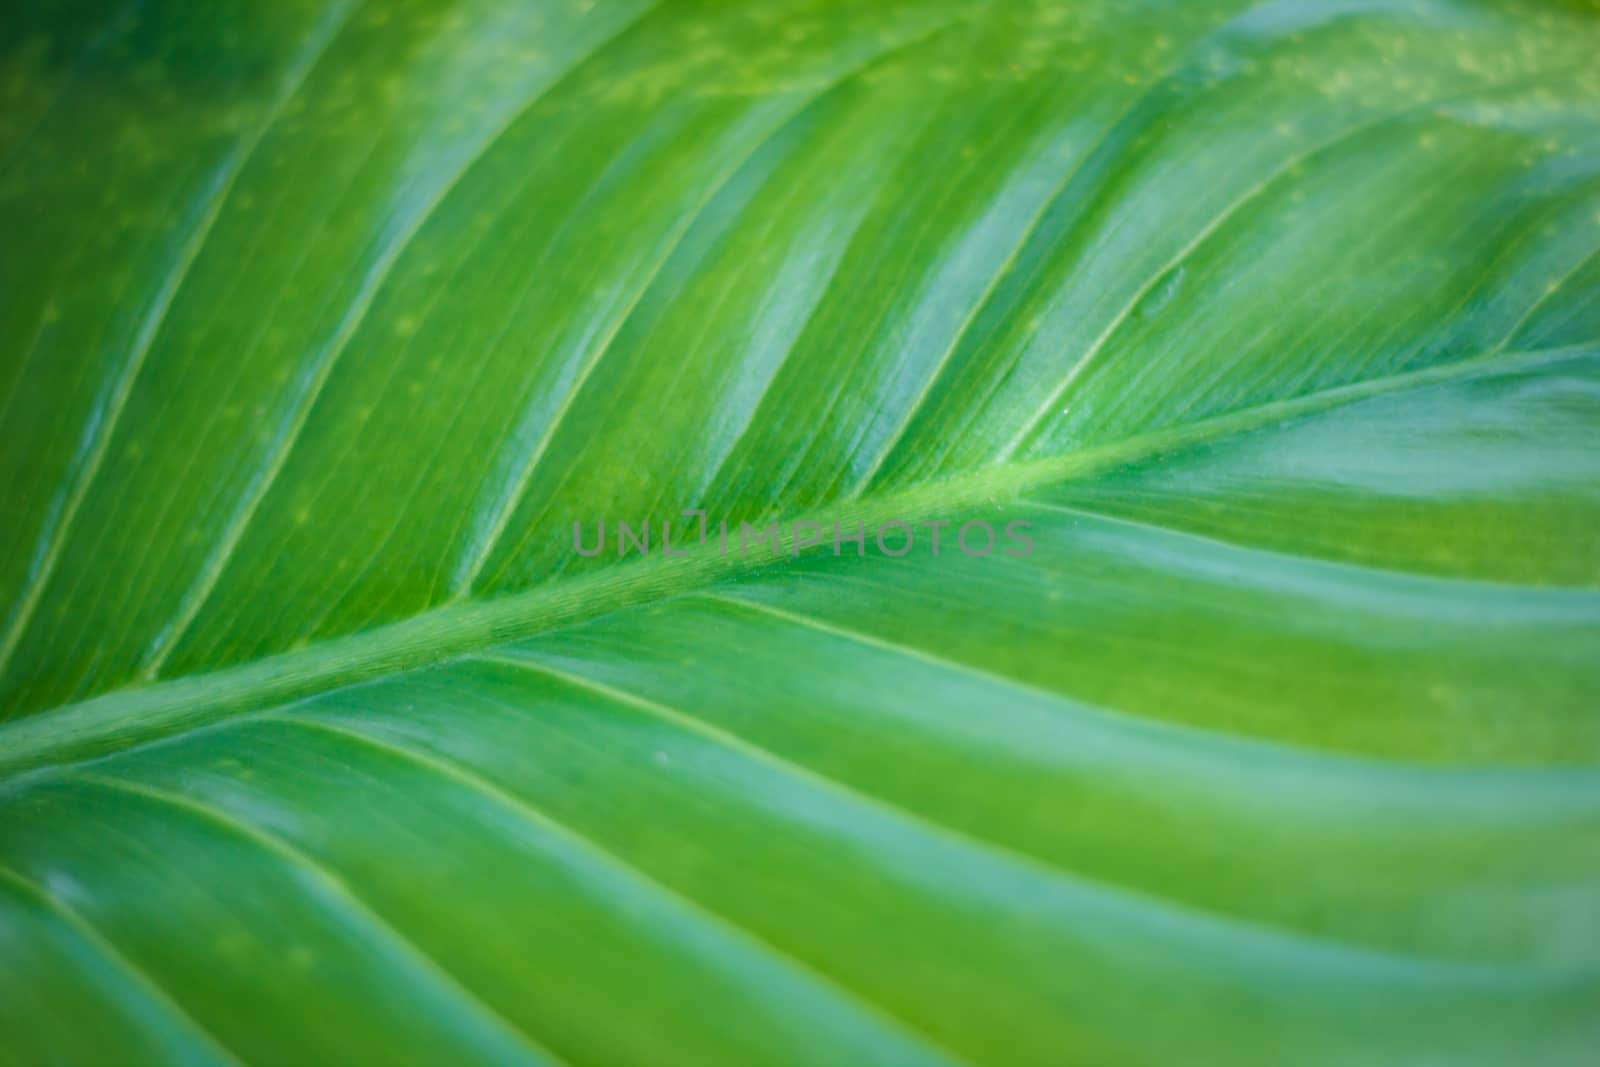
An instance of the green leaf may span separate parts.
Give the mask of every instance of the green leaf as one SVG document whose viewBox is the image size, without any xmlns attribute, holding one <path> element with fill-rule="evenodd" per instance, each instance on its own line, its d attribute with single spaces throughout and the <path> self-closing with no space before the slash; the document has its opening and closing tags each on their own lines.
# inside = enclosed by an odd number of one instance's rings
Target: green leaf
<svg viewBox="0 0 1600 1067">
<path fill-rule="evenodd" d="M 651 1064 L 1575 1064 L 1600 1049 L 1600 56 L 1600 12 L 1588 2 L 765 0 L 744 4 L 634 0 L 19 0 L 0 13 L 0 454 L 0 1061 Z M 777 549 L 722 550 L 716 524 L 781 525 Z M 617 523 L 652 524 L 650 553 L 617 554 Z M 994 551 L 964 552 L 958 532 L 989 523 Z"/>
</svg>

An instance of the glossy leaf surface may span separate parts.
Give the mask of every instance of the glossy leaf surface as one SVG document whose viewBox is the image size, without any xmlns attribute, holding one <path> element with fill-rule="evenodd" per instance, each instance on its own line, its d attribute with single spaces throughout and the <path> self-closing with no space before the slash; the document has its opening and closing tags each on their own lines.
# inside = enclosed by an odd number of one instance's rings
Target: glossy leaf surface
<svg viewBox="0 0 1600 1067">
<path fill-rule="evenodd" d="M 1587 3 L 1325 0 L 1246 3 L 366 0 L 22 2 L 0 13 L 0 456 L 0 1060 L 31 1062 L 1586 1064 L 1600 1045 L 1600 56 L 1600 13 Z M 1026 521 L 1032 552 L 968 554 L 960 530 Z M 719 551 L 717 522 L 785 528 L 778 555 Z M 857 525 L 907 524 L 911 551 L 841 542 Z M 617 554 L 617 522 L 657 531 L 650 554 Z M 668 556 L 658 531 L 688 541 L 704 510 L 708 543 Z M 613 537 L 593 558 L 574 550 L 574 525 Z"/>
</svg>

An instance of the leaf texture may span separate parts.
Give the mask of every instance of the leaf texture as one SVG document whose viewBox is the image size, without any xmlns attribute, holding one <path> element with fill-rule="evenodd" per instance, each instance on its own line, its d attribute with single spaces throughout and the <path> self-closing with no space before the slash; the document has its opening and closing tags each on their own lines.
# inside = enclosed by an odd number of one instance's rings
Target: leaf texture
<svg viewBox="0 0 1600 1067">
<path fill-rule="evenodd" d="M 378 0 L 182 3 L 13 4 L 0 18 L 0 463 L 8 490 L 0 573 L 0 1059 L 17 1062 L 1584 1064 L 1600 1043 L 1600 49 L 1600 13 L 1587 3 L 1346 0 L 1178 3 Z M 701 508 L 714 532 L 684 555 L 575 552 L 573 524 L 692 527 Z M 963 524 L 1026 521 L 1030 554 L 963 552 Z M 778 555 L 719 552 L 716 522 L 784 526 Z M 905 555 L 833 537 L 898 521 L 916 538 Z"/>
</svg>

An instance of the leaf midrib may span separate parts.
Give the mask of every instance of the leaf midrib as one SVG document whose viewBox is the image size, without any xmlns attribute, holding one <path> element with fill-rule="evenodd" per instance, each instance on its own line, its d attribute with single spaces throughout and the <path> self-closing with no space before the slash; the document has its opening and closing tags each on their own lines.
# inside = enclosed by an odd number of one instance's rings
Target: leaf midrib
<svg viewBox="0 0 1600 1067">
<path fill-rule="evenodd" d="M 1044 485 L 1080 479 L 1184 447 L 1210 443 L 1379 396 L 1482 375 L 1528 369 L 1594 353 L 1592 343 L 1510 352 L 1496 348 L 1464 359 L 1303 394 L 1042 459 L 986 467 L 955 477 L 873 497 L 842 500 L 812 513 L 762 519 L 782 525 L 777 553 L 758 560 L 721 556 L 709 543 L 681 557 L 645 556 L 590 574 L 491 599 L 455 601 L 373 629 L 333 638 L 235 666 L 116 691 L 0 723 L 0 777 L 12 777 L 27 770 L 94 758 L 236 715 L 477 652 L 629 607 L 703 589 L 728 579 L 770 571 L 793 559 L 794 527 L 800 523 L 868 525 L 997 504 Z"/>
</svg>

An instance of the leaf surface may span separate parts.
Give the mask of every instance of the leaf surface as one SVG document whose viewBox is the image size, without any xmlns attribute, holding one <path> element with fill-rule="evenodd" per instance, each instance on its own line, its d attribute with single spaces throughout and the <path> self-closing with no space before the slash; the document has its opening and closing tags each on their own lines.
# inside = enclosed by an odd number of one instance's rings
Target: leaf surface
<svg viewBox="0 0 1600 1067">
<path fill-rule="evenodd" d="M 0 554 L 0 1059 L 135 1062 L 1582 1064 L 1600 1036 L 1600 72 L 1594 7 L 1550 2 L 953 3 L 426 0 L 188 4 L 16 4 L 0 16 L 0 418 L 8 507 Z M 721 551 L 717 523 L 781 526 L 778 550 Z M 618 555 L 616 523 L 651 524 L 652 552 Z M 593 558 L 575 551 L 574 526 L 612 536 Z"/>
</svg>

